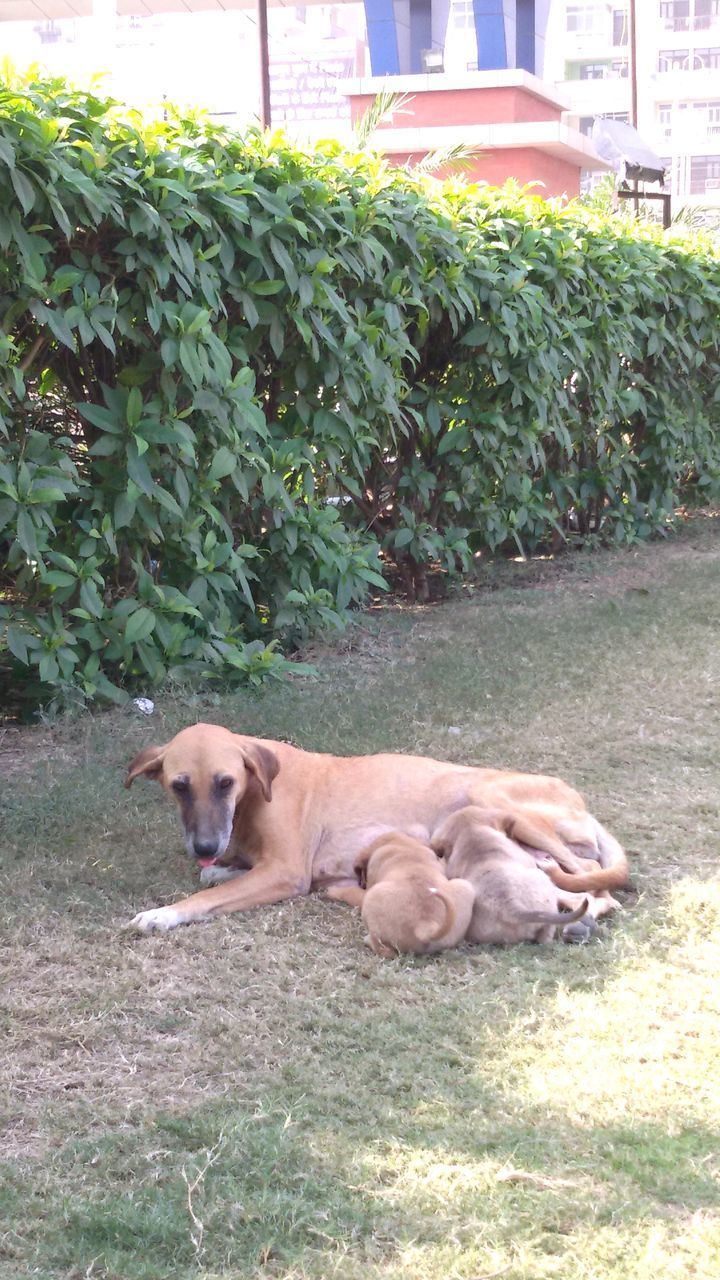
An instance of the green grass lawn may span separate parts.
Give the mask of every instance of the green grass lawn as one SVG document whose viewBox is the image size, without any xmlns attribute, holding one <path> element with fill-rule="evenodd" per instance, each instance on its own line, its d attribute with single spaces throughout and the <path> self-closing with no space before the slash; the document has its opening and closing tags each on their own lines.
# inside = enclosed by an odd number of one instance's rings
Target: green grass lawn
<svg viewBox="0 0 720 1280">
<path fill-rule="evenodd" d="M 212 701 L 164 695 L 150 721 L 129 709 L 36 729 L 0 731 L 2 924 L 0 1270 L 1 1280 L 253 1280 L 475 1280 L 496 1275 L 515 1280 L 717 1280 L 720 1275 L 720 848 L 720 523 L 706 518 L 668 543 L 554 564 L 514 564 L 473 593 L 439 607 L 371 611 L 352 635 L 313 654 L 320 676 Z M 624 895 L 625 909 L 586 947 L 463 949 L 429 959 L 383 961 L 366 950 L 355 913 L 314 897 L 163 935 L 134 936 L 120 928 L 136 911 L 178 898 L 194 886 L 175 813 L 156 785 L 122 788 L 125 765 L 135 751 L 197 718 L 346 755 L 388 749 L 563 775 L 630 850 L 634 888 Z"/>
</svg>

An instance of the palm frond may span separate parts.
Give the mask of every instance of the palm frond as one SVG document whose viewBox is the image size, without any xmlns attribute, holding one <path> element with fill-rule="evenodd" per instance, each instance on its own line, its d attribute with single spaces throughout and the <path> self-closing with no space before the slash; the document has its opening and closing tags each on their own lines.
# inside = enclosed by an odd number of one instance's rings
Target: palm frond
<svg viewBox="0 0 720 1280">
<path fill-rule="evenodd" d="M 673 225 L 685 226 L 694 230 L 698 229 L 716 231 L 720 229 L 720 207 L 702 204 L 695 205 L 684 205 L 675 213 L 672 219 Z"/>
<path fill-rule="evenodd" d="M 406 166 L 415 172 L 426 173 L 432 173 L 442 169 L 448 169 L 454 172 L 461 170 L 467 171 L 471 166 L 472 162 L 484 153 L 481 149 L 460 143 L 437 148 L 427 154 L 416 163 Z"/>
<path fill-rule="evenodd" d="M 376 94 L 371 104 L 356 123 L 354 130 L 357 144 L 360 149 L 366 148 L 378 126 L 398 113 L 402 113 L 412 99 L 412 95 L 406 94 L 401 94 L 385 89 Z"/>
</svg>

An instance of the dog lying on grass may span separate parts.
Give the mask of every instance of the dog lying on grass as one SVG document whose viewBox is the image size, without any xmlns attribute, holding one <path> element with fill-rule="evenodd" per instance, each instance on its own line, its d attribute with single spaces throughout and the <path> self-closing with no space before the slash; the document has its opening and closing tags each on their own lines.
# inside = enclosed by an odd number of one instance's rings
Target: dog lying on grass
<svg viewBox="0 0 720 1280">
<path fill-rule="evenodd" d="M 178 804 L 188 854 L 207 876 L 224 880 L 175 904 L 139 912 L 130 925 L 141 932 L 169 929 L 222 914 L 287 900 L 325 886 L 357 884 L 353 869 L 358 855 L 372 840 L 389 831 L 431 833 L 454 811 L 473 804 L 518 814 L 532 808 L 556 825 L 562 865 L 577 891 L 609 889 L 627 882 L 627 859 L 619 843 L 588 813 L 579 794 L 558 778 L 450 764 L 422 757 L 392 754 L 342 757 L 304 751 L 282 742 L 249 738 L 216 725 L 196 724 L 180 732 L 168 742 L 141 750 L 127 769 L 126 788 L 141 776 L 159 781 Z M 565 847 L 567 836 L 558 823 L 569 823 L 573 834 L 588 835 L 598 863 L 594 870 Z M 229 870 L 243 869 L 245 874 L 228 878 Z"/>
<path fill-rule="evenodd" d="M 447 874 L 452 884 L 455 876 L 473 884 L 475 900 L 466 938 L 469 942 L 504 945 L 528 941 L 547 943 L 552 941 L 559 926 L 568 941 L 586 941 L 594 930 L 596 917 L 618 905 L 608 896 L 594 898 L 556 888 L 549 874 L 557 869 L 550 859 L 523 848 L 497 827 L 504 824 L 504 815 L 475 806 L 469 806 L 453 813 L 433 833 L 431 844 L 436 854 L 445 858 Z M 524 835 L 532 835 L 532 826 L 523 827 Z M 570 909 L 561 913 L 560 906 Z"/>
<path fill-rule="evenodd" d="M 472 884 L 462 878 L 448 879 L 442 864 L 431 848 L 413 836 L 397 832 L 392 832 L 378 838 L 362 851 L 354 868 L 365 886 L 329 887 L 326 896 L 360 907 L 370 946 L 380 956 L 391 958 L 399 953 L 425 954 L 456 946 L 466 934 L 475 902 L 475 891 Z"/>
</svg>

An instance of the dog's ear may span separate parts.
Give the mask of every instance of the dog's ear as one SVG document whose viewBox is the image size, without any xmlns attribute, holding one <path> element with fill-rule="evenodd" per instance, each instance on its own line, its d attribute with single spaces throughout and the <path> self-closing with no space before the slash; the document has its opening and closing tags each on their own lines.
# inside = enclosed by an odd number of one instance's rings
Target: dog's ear
<svg viewBox="0 0 720 1280">
<path fill-rule="evenodd" d="M 153 746 L 146 748 L 137 755 L 129 765 L 124 785 L 126 789 L 130 787 L 135 779 L 141 775 L 145 776 L 151 779 L 158 779 L 162 768 L 166 747 L 167 746 Z"/>
<path fill-rule="evenodd" d="M 268 803 L 272 797 L 272 783 L 279 771 L 280 765 L 276 755 L 269 749 L 257 743 L 243 747 L 241 752 L 245 766 L 257 779 L 261 788 L 264 798 Z"/>
<path fill-rule="evenodd" d="M 367 862 L 360 863 L 356 863 L 353 869 L 358 881 L 360 888 L 365 889 L 367 888 Z"/>
<path fill-rule="evenodd" d="M 452 845 L 452 841 L 449 837 L 449 826 L 448 821 L 443 821 L 432 834 L 429 844 L 439 859 L 447 858 L 450 854 Z"/>
</svg>

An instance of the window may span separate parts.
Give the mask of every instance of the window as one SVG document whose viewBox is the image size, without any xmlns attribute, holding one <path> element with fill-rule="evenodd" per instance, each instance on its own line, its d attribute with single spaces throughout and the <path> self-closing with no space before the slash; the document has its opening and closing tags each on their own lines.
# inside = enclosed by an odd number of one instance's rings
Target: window
<svg viewBox="0 0 720 1280">
<path fill-rule="evenodd" d="M 711 69 L 715 70 L 720 69 L 720 48 L 714 48 L 696 49 L 693 56 L 693 69 Z"/>
<path fill-rule="evenodd" d="M 566 29 L 568 33 L 583 34 L 602 34 L 605 29 L 606 14 L 603 8 L 595 7 L 590 7 L 583 5 L 568 5 L 566 12 Z"/>
<path fill-rule="evenodd" d="M 692 156 L 690 163 L 690 194 L 704 194 L 711 191 L 720 191 L 720 156 L 715 155 L 711 156 Z"/>
<path fill-rule="evenodd" d="M 669 29 L 677 31 L 688 31 L 690 26 L 690 0 L 661 0 L 660 7 L 660 15 L 663 26 Z"/>
<path fill-rule="evenodd" d="M 579 66 L 579 79 L 585 81 L 607 79 L 608 71 L 608 63 L 586 63 Z"/>
<path fill-rule="evenodd" d="M 624 46 L 628 44 L 628 16 L 626 10 L 614 10 L 612 17 L 612 40 L 613 46 Z"/>
<path fill-rule="evenodd" d="M 625 123 L 629 123 L 629 117 L 628 112 L 609 112 L 604 113 L 600 116 L 592 116 L 580 117 L 579 122 L 579 131 L 585 135 L 590 135 L 596 119 L 601 120 L 610 120 Z"/>
<path fill-rule="evenodd" d="M 666 137 L 670 136 L 672 128 L 672 105 L 669 103 L 662 103 L 658 105 L 657 112 L 658 122 L 661 133 Z"/>
<path fill-rule="evenodd" d="M 658 57 L 658 71 L 661 73 L 665 72 L 690 69 L 690 56 L 688 48 L 678 50 L 660 50 Z"/>
<path fill-rule="evenodd" d="M 692 125 L 695 131 L 701 130 L 708 136 L 715 137 L 720 136 L 720 99 L 698 101 L 692 102 L 692 111 L 696 118 Z"/>
<path fill-rule="evenodd" d="M 453 28 L 460 30 L 474 30 L 475 23 L 472 0 L 453 0 L 452 11 L 452 16 Z"/>
<path fill-rule="evenodd" d="M 35 25 L 34 29 L 42 44 L 52 44 L 58 42 L 62 36 L 62 31 L 60 27 L 56 22 L 50 20 L 44 23 Z"/>
<path fill-rule="evenodd" d="M 660 0 L 660 15 L 662 25 L 667 29 L 677 31 L 700 30 L 706 30 L 716 23 L 720 17 L 720 0 Z"/>
<path fill-rule="evenodd" d="M 720 17 L 720 0 L 695 0 L 693 26 L 695 30 L 706 30 L 716 23 Z"/>
</svg>

